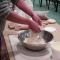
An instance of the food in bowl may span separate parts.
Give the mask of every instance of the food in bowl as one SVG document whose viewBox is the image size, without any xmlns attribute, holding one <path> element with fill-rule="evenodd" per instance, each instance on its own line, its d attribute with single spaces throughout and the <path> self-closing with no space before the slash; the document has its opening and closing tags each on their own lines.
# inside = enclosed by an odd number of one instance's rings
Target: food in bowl
<svg viewBox="0 0 60 60">
<path fill-rule="evenodd" d="M 31 30 L 25 30 L 25 31 L 21 32 L 18 34 L 18 38 L 24 47 L 25 47 L 31 50 L 41 50 L 47 47 L 46 46 L 53 40 L 53 35 L 49 32 L 48 31 L 42 30 L 42 32 L 41 32 L 40 36 L 41 35 L 39 38 L 39 34 L 36 33 L 36 34 L 34 34 L 31 32 Z M 42 36 L 43 39 L 42 41 L 44 41 L 44 43 L 36 44 L 36 42 L 33 44 L 32 41 L 37 41 L 38 42 L 42 40 L 39 40 L 41 37 Z M 31 34 L 34 35 L 32 39 L 30 38 Z M 29 41 L 31 41 L 31 45 Z M 38 38 L 38 41 L 37 38 Z M 29 40 L 29 41 L 26 41 Z M 25 43 L 28 42 L 28 43 Z M 32 33 L 30 34 L 30 33 Z M 35 36 L 35 38 L 34 37 Z M 34 40 L 34 39 L 36 39 Z M 34 39 L 33 39 L 34 38 Z M 32 41 L 31 41 L 32 40 Z"/>
<path fill-rule="evenodd" d="M 32 39 L 28 38 L 27 38 L 22 42 L 29 44 L 45 44 L 45 42 L 42 38 L 39 42 L 38 39 L 36 41 Z"/>
<path fill-rule="evenodd" d="M 42 39 L 43 33 L 44 32 L 35 33 L 32 31 L 30 31 L 30 33 L 29 38 L 27 38 L 22 42 L 29 44 L 45 44 L 45 42 L 43 38 Z"/>
</svg>

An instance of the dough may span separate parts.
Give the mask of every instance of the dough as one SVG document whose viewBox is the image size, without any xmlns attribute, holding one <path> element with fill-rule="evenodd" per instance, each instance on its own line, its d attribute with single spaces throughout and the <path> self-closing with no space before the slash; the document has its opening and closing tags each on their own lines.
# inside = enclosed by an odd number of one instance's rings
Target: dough
<svg viewBox="0 0 60 60">
<path fill-rule="evenodd" d="M 15 27 L 14 31 L 15 30 L 16 31 L 20 31 L 20 28 L 22 27 Z"/>
<path fill-rule="evenodd" d="M 48 21 L 47 19 L 48 23 L 52 24 L 56 23 L 56 20 L 52 19 L 48 19 Z"/>
<path fill-rule="evenodd" d="M 10 29 L 14 29 L 16 27 L 21 27 L 21 24 L 14 23 L 10 23 L 9 25 L 8 23 L 8 28 Z"/>
<path fill-rule="evenodd" d="M 25 38 L 24 43 L 31 44 L 44 44 L 45 42 L 43 38 L 42 37 L 43 33 L 42 32 L 38 33 L 34 33 L 33 31 L 30 31 L 30 35 L 29 38 L 26 39 Z M 40 39 L 39 40 L 39 38 L 40 38 Z"/>
</svg>

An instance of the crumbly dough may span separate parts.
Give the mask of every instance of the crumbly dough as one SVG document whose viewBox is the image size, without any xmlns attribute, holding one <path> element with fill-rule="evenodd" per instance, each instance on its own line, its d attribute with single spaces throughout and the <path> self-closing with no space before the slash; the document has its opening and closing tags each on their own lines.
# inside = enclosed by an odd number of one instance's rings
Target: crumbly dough
<svg viewBox="0 0 60 60">
<path fill-rule="evenodd" d="M 40 33 L 34 33 L 33 31 L 30 31 L 30 35 L 29 38 L 27 38 L 24 40 L 24 43 L 27 43 L 27 44 L 44 44 L 45 42 L 44 39 L 41 37 L 43 33 L 41 31 Z M 39 36 L 40 36 L 40 37 Z M 40 38 L 40 39 L 39 39 Z"/>
</svg>

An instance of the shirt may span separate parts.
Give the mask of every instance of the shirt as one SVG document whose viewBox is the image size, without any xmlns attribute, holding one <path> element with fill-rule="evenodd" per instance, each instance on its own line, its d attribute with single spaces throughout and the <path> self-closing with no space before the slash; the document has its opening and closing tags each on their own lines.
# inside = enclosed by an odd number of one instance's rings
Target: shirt
<svg viewBox="0 0 60 60">
<path fill-rule="evenodd" d="M 18 0 L 0 0 L 0 34 L 4 29 L 6 21 L 6 19 L 10 13 L 11 11 L 10 6 L 9 5 L 11 1 L 14 5 Z"/>
</svg>

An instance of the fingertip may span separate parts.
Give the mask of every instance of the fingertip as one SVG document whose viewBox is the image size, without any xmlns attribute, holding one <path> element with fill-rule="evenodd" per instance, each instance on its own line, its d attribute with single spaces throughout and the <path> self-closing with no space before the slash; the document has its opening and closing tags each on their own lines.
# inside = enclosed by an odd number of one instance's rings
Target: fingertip
<svg viewBox="0 0 60 60">
<path fill-rule="evenodd" d="M 37 33 L 36 29 L 35 31 L 34 29 L 33 32 Z"/>
<path fill-rule="evenodd" d="M 37 33 L 41 32 L 40 27 L 39 30 L 38 29 Z"/>
</svg>

